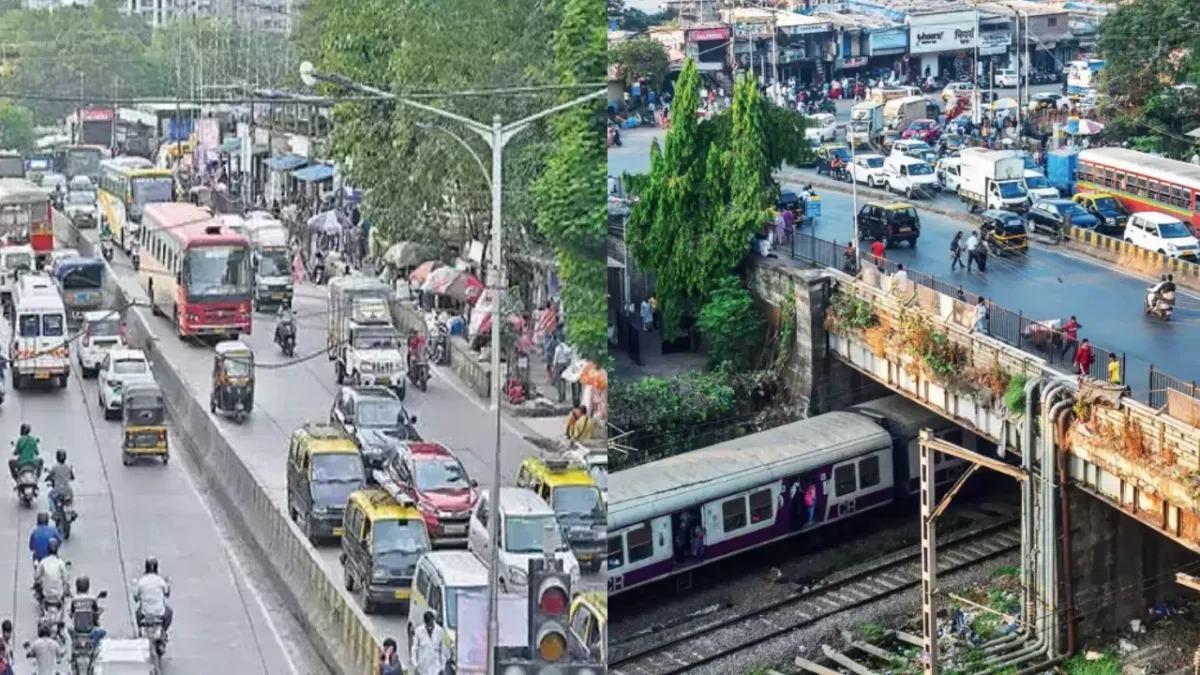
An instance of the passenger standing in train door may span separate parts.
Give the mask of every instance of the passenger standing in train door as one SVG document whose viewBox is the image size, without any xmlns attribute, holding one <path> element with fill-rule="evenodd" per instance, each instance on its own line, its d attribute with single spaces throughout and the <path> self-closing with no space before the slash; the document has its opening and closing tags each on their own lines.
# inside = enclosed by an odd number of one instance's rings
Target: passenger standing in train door
<svg viewBox="0 0 1200 675">
<path fill-rule="evenodd" d="M 808 514 L 808 519 L 807 524 L 812 525 L 815 520 L 815 511 L 817 498 L 816 481 L 809 483 L 805 489 L 804 497 L 804 501 Z"/>
</svg>

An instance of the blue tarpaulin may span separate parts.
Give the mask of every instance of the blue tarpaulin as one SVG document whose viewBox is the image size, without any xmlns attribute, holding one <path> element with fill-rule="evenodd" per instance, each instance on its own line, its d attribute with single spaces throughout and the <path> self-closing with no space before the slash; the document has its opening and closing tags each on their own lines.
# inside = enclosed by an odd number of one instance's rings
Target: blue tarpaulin
<svg viewBox="0 0 1200 675">
<path fill-rule="evenodd" d="M 269 159 L 266 163 L 269 169 L 276 171 L 290 171 L 302 166 L 307 163 L 307 159 L 301 156 L 291 154 L 287 155 L 276 156 Z"/>
<path fill-rule="evenodd" d="M 334 172 L 332 166 L 323 164 L 317 164 L 300 169 L 293 172 L 293 177 L 298 180 L 306 182 L 317 182 L 332 179 Z"/>
<path fill-rule="evenodd" d="M 216 149 L 217 152 L 222 153 L 232 153 L 240 150 L 242 141 L 240 137 L 236 137 L 229 139 L 219 145 Z"/>
</svg>

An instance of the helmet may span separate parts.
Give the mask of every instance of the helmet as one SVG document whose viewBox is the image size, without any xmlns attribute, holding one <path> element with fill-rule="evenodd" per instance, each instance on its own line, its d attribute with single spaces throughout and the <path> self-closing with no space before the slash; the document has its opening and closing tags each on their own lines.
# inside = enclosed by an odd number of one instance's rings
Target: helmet
<svg viewBox="0 0 1200 675">
<path fill-rule="evenodd" d="M 65 449 L 59 449 L 56 453 L 56 458 L 59 463 L 64 463 L 67 458 L 67 453 Z"/>
<path fill-rule="evenodd" d="M 148 557 L 145 562 L 145 566 L 144 568 L 146 574 L 158 574 L 158 560 L 154 557 Z"/>
<path fill-rule="evenodd" d="M 22 423 L 20 427 L 20 435 L 24 436 L 31 434 L 31 428 L 30 424 L 26 423 Z"/>
<path fill-rule="evenodd" d="M 60 544 L 58 538 L 51 538 L 48 545 L 48 550 L 51 555 L 56 555 L 58 552 Z"/>
<path fill-rule="evenodd" d="M 43 525 L 47 525 L 49 522 L 49 514 L 46 512 L 39 512 L 37 515 L 37 523 L 39 526 Z"/>
<path fill-rule="evenodd" d="M 79 594 L 85 594 L 89 592 L 90 588 L 90 579 L 86 576 L 81 576 L 76 579 L 76 592 Z"/>
</svg>

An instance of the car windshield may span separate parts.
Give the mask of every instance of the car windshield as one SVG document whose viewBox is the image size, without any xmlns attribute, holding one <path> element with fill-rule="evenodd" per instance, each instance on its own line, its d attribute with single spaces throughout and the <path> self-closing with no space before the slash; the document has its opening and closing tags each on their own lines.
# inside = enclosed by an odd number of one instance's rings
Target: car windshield
<svg viewBox="0 0 1200 675">
<path fill-rule="evenodd" d="M 1097 210 L 1103 213 L 1110 214 L 1121 213 L 1121 208 L 1118 201 L 1111 197 L 1102 197 L 1094 200 L 1094 205 Z"/>
<path fill-rule="evenodd" d="M 927 175 L 931 175 L 933 171 L 932 167 L 926 163 L 913 163 L 908 168 L 909 175 L 918 176 Z"/>
<path fill-rule="evenodd" d="M 839 148 L 831 151 L 831 156 L 835 156 L 845 161 L 850 161 L 850 154 L 848 149 L 844 148 Z"/>
<path fill-rule="evenodd" d="M 93 337 L 115 337 L 119 335 L 120 331 L 120 320 L 115 318 L 89 322 L 87 325 L 87 333 Z"/>
<path fill-rule="evenodd" d="M 113 364 L 113 372 L 118 375 L 142 375 L 148 373 L 147 365 L 144 359 L 122 359 L 116 360 Z"/>
<path fill-rule="evenodd" d="M 556 513 L 563 514 L 573 514 L 589 516 L 595 514 L 601 506 L 600 491 L 596 486 L 564 486 L 553 489 L 553 507 Z"/>
<path fill-rule="evenodd" d="M 250 262 L 246 247 L 234 246 L 199 247 L 189 251 L 184 271 L 187 293 L 191 299 L 226 296 L 249 295 L 251 289 L 250 282 Z"/>
<path fill-rule="evenodd" d="M 353 340 L 353 345 L 355 349 L 364 350 L 391 350 L 398 349 L 398 343 L 395 331 L 388 329 L 376 329 L 372 330 L 360 330 L 355 333 Z"/>
<path fill-rule="evenodd" d="M 75 205 L 92 206 L 95 200 L 95 196 L 93 192 L 79 191 L 74 191 L 69 193 L 67 200 L 68 204 Z"/>
<path fill-rule="evenodd" d="M 882 167 L 884 163 L 884 159 L 881 157 L 877 157 L 875 158 L 871 158 L 865 159 L 862 163 L 866 165 L 868 168 L 877 169 Z"/>
<path fill-rule="evenodd" d="M 357 401 L 356 420 L 357 425 L 364 428 L 381 429 L 392 429 L 399 425 L 401 416 L 403 412 L 402 406 L 398 400 L 379 398 L 370 398 Z"/>
<path fill-rule="evenodd" d="M 313 461 L 313 476 L 311 484 L 312 495 L 316 506 L 325 507 L 344 507 L 352 493 L 360 488 L 364 482 L 362 463 L 357 455 L 347 454 L 327 454 L 325 455 L 315 455 Z"/>
<path fill-rule="evenodd" d="M 1025 178 L 1026 187 L 1029 189 L 1043 189 L 1052 187 L 1049 182 L 1048 179 L 1043 176 L 1031 176 Z"/>
<path fill-rule="evenodd" d="M 456 459 L 448 457 L 438 457 L 419 460 L 415 462 L 415 481 L 418 489 L 424 492 L 432 491 L 437 492 L 454 492 L 468 489 L 470 484 L 463 466 Z"/>
<path fill-rule="evenodd" d="M 289 276 L 291 273 L 291 264 L 288 259 L 286 252 L 280 251 L 272 251 L 260 255 L 258 274 L 263 277 L 278 277 Z"/>
<path fill-rule="evenodd" d="M 1177 221 L 1173 222 L 1163 223 L 1159 225 L 1160 236 L 1165 239 L 1186 238 L 1192 235 L 1183 223 Z"/>
<path fill-rule="evenodd" d="M 229 377 L 249 377 L 252 372 L 253 366 L 251 358 L 249 354 L 233 354 L 224 359 L 224 372 Z"/>
<path fill-rule="evenodd" d="M 446 614 L 446 628 L 454 631 L 457 627 L 457 601 L 459 593 L 475 593 L 482 594 L 488 591 L 487 586 L 479 586 L 475 587 L 452 587 L 447 589 L 445 606 Z"/>
<path fill-rule="evenodd" d="M 1063 206 L 1058 210 L 1064 215 L 1069 215 L 1073 218 L 1088 216 L 1091 215 L 1083 207 L 1073 202 Z"/>
<path fill-rule="evenodd" d="M 138 207 L 143 207 L 147 204 L 169 202 L 174 199 L 174 178 L 165 176 L 159 177 L 138 178 L 133 181 L 133 190 L 134 204 Z"/>
<path fill-rule="evenodd" d="M 419 519 L 403 520 L 387 519 L 389 520 L 377 520 L 374 525 L 374 552 L 376 556 L 384 556 L 390 554 L 403 554 L 407 555 L 418 554 L 429 550 L 429 543 L 423 521 Z"/>
<path fill-rule="evenodd" d="M 1023 197 L 1027 194 L 1024 186 L 1018 181 L 997 182 L 1000 191 L 1001 197 L 1006 199 Z"/>
<path fill-rule="evenodd" d="M 908 207 L 904 208 L 893 209 L 891 219 L 898 222 L 912 222 L 917 220 L 917 214 L 915 208 Z"/>
<path fill-rule="evenodd" d="M 552 516 L 529 516 L 527 517 L 510 517 L 506 519 L 504 537 L 504 550 L 511 553 L 541 553 L 544 549 L 543 543 L 547 527 L 552 528 L 553 534 L 553 544 L 558 551 L 566 550 L 567 546 L 563 537 L 556 518 Z"/>
<path fill-rule="evenodd" d="M 32 255 L 24 252 L 11 253 L 4 256 L 4 266 L 8 271 L 24 270 L 29 271 L 32 267 Z"/>
</svg>

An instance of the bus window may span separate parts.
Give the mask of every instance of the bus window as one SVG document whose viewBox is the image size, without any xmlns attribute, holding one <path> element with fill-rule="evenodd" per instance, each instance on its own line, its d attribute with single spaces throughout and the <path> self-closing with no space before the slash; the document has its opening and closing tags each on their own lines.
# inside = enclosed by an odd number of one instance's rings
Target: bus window
<svg viewBox="0 0 1200 675">
<path fill-rule="evenodd" d="M 1124 173 L 1120 171 L 1116 171 L 1114 181 L 1113 187 L 1118 190 L 1124 190 L 1125 180 L 1126 177 Z"/>
<path fill-rule="evenodd" d="M 1137 188 L 1135 194 L 1142 196 L 1145 196 L 1148 192 L 1147 179 L 1140 177 L 1137 180 Z"/>
</svg>

